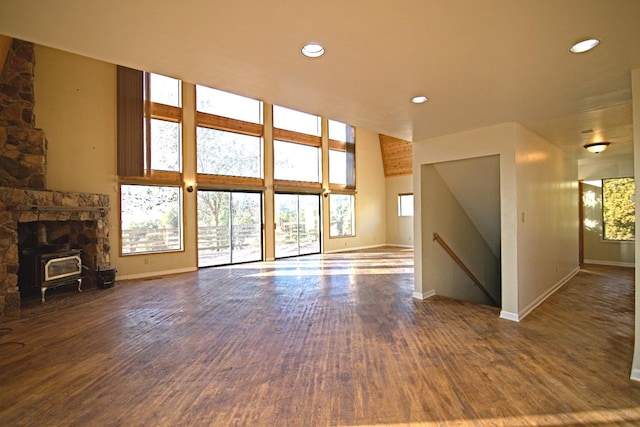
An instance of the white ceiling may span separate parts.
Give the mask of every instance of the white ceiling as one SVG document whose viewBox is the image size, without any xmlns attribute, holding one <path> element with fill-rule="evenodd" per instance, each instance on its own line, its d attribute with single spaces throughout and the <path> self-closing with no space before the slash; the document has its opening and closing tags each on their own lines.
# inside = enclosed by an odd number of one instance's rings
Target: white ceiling
<svg viewBox="0 0 640 427">
<path fill-rule="evenodd" d="M 632 130 L 630 70 L 640 68 L 640 0 L 261 0 L 121 0 L 99 1 L 65 0 L 1 0 L 0 34 L 135 68 L 156 72 L 339 120 L 399 138 L 417 141 L 440 135 L 508 121 L 518 121 L 564 149 L 585 158 L 588 154 L 580 146 L 596 138 L 605 138 L 613 143 L 609 151 L 598 156 L 632 153 Z M 567 52 L 571 44 L 586 37 L 598 37 L 602 42 L 593 52 L 577 55 Z M 309 41 L 321 42 L 327 50 L 325 56 L 314 60 L 301 56 L 300 48 Z M 408 100 L 418 93 L 431 98 L 425 105 L 413 105 Z M 591 128 L 592 134 L 580 133 Z"/>
</svg>

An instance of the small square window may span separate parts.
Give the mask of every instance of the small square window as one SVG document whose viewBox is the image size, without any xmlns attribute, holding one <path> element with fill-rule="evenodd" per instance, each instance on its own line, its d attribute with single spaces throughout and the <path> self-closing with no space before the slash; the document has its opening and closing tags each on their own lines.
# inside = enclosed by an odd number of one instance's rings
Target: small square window
<svg viewBox="0 0 640 427">
<path fill-rule="evenodd" d="M 405 216 L 413 216 L 414 212 L 414 203 L 413 194 L 399 194 L 398 197 L 398 216 L 402 217 Z"/>
</svg>

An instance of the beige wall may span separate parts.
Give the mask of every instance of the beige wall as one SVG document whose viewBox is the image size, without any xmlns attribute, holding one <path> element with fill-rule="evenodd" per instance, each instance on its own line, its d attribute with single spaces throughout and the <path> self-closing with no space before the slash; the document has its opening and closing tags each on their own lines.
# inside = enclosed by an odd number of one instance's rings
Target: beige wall
<svg viewBox="0 0 640 427">
<path fill-rule="evenodd" d="M 150 255 L 136 255 L 123 257 L 119 256 L 119 190 L 116 172 L 116 71 L 115 65 L 36 45 L 35 110 L 37 126 L 44 129 L 48 140 L 47 167 L 47 188 L 55 190 L 106 194 L 110 196 L 110 253 L 112 266 L 116 267 L 120 278 L 140 277 L 194 270 L 196 266 L 195 237 L 195 193 L 184 193 L 185 251 Z M 185 131 L 185 144 L 194 139 Z"/>
<path fill-rule="evenodd" d="M 47 185 L 49 189 L 107 194 L 111 201 L 110 221 L 113 227 L 110 231 L 111 259 L 112 265 L 117 268 L 119 279 L 145 277 L 196 270 L 197 266 L 196 235 L 196 192 L 190 193 L 183 191 L 184 209 L 184 252 L 119 256 L 119 190 L 116 172 L 116 71 L 115 65 L 36 45 L 35 110 L 37 126 L 44 129 L 48 139 L 49 148 L 47 162 Z M 330 239 L 327 232 L 323 234 L 325 252 L 386 244 L 385 183 L 378 134 L 358 128 L 356 132 L 356 171 L 357 175 L 356 216 L 356 236 L 351 238 Z M 195 181 L 195 133 L 194 122 L 195 90 L 193 84 L 185 83 L 183 87 L 183 169 L 185 182 Z M 265 202 L 266 220 L 273 222 L 273 183 L 268 181 Z M 268 259 L 273 256 L 273 228 L 267 227 L 265 235 Z M 266 139 L 270 139 L 270 127 L 266 126 Z M 328 231 L 328 218 L 324 226 Z"/>
<path fill-rule="evenodd" d="M 406 175 L 402 176 L 395 176 L 386 178 L 385 182 L 386 188 L 386 217 L 387 233 L 386 240 L 388 244 L 393 245 L 413 247 L 413 226 L 414 216 L 398 217 L 398 194 L 408 194 L 413 193 L 413 175 Z"/>
</svg>

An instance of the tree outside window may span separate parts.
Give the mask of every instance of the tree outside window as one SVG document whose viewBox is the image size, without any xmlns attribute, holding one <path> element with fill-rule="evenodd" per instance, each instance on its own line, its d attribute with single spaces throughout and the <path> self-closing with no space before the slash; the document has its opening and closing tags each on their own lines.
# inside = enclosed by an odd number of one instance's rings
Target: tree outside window
<svg viewBox="0 0 640 427">
<path fill-rule="evenodd" d="M 634 178 L 602 179 L 603 208 L 604 240 L 623 241 L 635 241 L 635 185 Z"/>
<path fill-rule="evenodd" d="M 354 214 L 355 210 L 354 203 L 354 196 L 346 194 L 330 194 L 330 237 L 338 237 L 355 236 L 355 231 Z"/>
</svg>

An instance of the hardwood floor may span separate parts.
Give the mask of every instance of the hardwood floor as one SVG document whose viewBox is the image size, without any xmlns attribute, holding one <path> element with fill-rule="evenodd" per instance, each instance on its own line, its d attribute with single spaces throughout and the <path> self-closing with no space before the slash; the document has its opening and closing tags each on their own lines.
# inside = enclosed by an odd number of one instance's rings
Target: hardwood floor
<svg viewBox="0 0 640 427">
<path fill-rule="evenodd" d="M 491 425 L 640 425 L 640 385 L 629 380 L 633 345 L 633 269 L 586 265 L 577 276 L 520 323 L 498 319 L 499 309 L 437 297 L 424 301 L 413 300 L 412 251 L 386 250 L 308 257 L 214 269 L 144 281 L 121 282 L 99 299 L 33 317 L 0 323 L 0 425 L 158 426 Z"/>
</svg>

